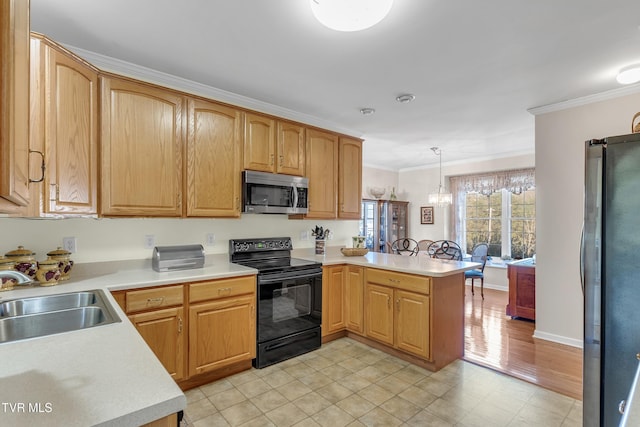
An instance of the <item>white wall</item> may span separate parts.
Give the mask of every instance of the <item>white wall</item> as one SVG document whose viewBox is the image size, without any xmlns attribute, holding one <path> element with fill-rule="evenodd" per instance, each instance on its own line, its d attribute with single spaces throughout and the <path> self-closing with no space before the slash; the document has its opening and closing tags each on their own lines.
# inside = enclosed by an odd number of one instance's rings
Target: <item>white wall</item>
<svg viewBox="0 0 640 427">
<path fill-rule="evenodd" d="M 394 171 L 370 167 L 364 166 L 363 168 L 362 191 L 362 197 L 369 199 L 373 198 L 369 191 L 371 187 L 385 188 L 386 192 L 383 198 L 388 199 L 393 188 L 395 188 L 397 196 L 399 200 L 407 200 L 405 194 L 398 194 L 398 172 Z M 366 140 L 363 148 L 366 150 Z"/>
<path fill-rule="evenodd" d="M 633 115 L 640 110 L 640 95 L 638 93 L 553 112 L 538 114 L 535 119 L 536 169 L 536 222 L 537 234 L 536 289 L 536 329 L 535 336 L 578 346 L 582 346 L 583 334 L 583 301 L 579 273 L 579 250 L 583 212 L 584 172 L 584 158 L 585 140 L 629 133 Z"/>
<path fill-rule="evenodd" d="M 308 231 L 317 224 L 332 231 L 334 236 L 328 245 L 352 246 L 351 237 L 358 234 L 358 221 L 305 220 L 289 220 L 286 215 L 242 215 L 241 219 L 161 219 L 141 218 L 91 219 L 87 218 L 69 219 L 28 219 L 0 218 L 0 255 L 16 248 L 21 245 L 36 252 L 36 259 L 41 260 L 46 259 L 46 253 L 62 245 L 63 237 L 73 236 L 77 237 L 77 252 L 71 257 L 77 262 L 87 262 L 132 259 L 149 259 L 153 250 L 144 248 L 144 235 L 155 235 L 156 245 L 200 244 L 204 245 L 206 254 L 221 253 L 228 253 L 228 240 L 235 238 L 268 237 L 292 237 L 294 248 L 314 247 L 313 237 L 309 236 L 309 240 L 300 240 L 301 232 Z M 205 246 L 205 238 L 206 233 L 215 233 L 215 246 Z"/>
</svg>

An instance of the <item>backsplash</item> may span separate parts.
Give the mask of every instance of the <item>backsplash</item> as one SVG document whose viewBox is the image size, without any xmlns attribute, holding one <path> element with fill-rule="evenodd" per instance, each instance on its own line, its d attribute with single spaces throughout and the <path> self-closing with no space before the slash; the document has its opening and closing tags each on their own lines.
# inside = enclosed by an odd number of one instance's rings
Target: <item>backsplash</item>
<svg viewBox="0 0 640 427">
<path fill-rule="evenodd" d="M 154 236 L 156 246 L 187 244 L 203 244 L 206 254 L 228 253 L 228 240 L 234 238 L 271 237 L 291 237 L 295 248 L 310 248 L 314 246 L 314 239 L 311 235 L 311 229 L 318 225 L 331 230 L 332 239 L 327 243 L 331 246 L 351 246 L 351 238 L 358 234 L 358 220 L 290 220 L 284 215 L 244 215 L 238 219 L 109 218 L 34 219 L 12 218 L 0 218 L 0 255 L 15 249 L 20 245 L 35 252 L 37 261 L 46 259 L 46 253 L 63 245 L 63 237 L 76 237 L 77 251 L 71 257 L 77 263 L 134 259 L 151 259 L 152 249 L 145 248 L 146 236 Z M 207 239 L 210 234 L 214 234 L 214 244 L 209 246 Z M 302 239 L 304 233 L 308 236 L 307 240 Z"/>
</svg>

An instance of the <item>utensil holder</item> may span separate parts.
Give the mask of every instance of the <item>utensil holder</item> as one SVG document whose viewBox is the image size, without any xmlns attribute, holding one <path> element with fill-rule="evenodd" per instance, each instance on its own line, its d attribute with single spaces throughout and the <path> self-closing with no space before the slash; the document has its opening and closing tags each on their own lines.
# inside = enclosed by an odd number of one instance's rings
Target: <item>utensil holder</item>
<svg viewBox="0 0 640 427">
<path fill-rule="evenodd" d="M 325 245 L 326 241 L 322 239 L 318 239 L 320 240 L 315 240 L 315 254 L 318 255 L 325 255 Z"/>
</svg>

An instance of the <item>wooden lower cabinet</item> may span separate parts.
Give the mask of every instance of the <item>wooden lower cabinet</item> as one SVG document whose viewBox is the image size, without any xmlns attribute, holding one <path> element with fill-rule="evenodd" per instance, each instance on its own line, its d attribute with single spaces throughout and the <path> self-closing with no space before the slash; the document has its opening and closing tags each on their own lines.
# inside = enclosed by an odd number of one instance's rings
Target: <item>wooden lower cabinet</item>
<svg viewBox="0 0 640 427">
<path fill-rule="evenodd" d="M 255 358 L 256 345 L 255 302 L 255 295 L 231 298 L 193 305 L 189 309 L 190 336 L 189 349 L 189 375 L 191 376 L 210 371 L 244 360 Z"/>
<path fill-rule="evenodd" d="M 322 305 L 323 309 L 322 324 L 322 335 L 323 337 L 333 333 L 341 331 L 345 328 L 345 277 L 346 265 L 339 265 L 337 266 L 324 267 L 323 272 L 323 280 Z"/>
<path fill-rule="evenodd" d="M 364 298 L 365 328 L 365 336 L 407 353 L 414 355 L 426 360 L 432 360 L 432 338 L 431 334 L 432 320 L 431 299 L 433 279 L 429 277 L 396 272 L 392 271 L 368 268 L 366 274 Z"/>
<path fill-rule="evenodd" d="M 142 337 L 157 357 L 174 380 L 180 380 L 185 378 L 185 365 L 186 331 L 184 331 L 184 309 L 181 307 L 153 311 L 129 316 L 130 320 L 134 325 Z"/>
<path fill-rule="evenodd" d="M 394 327 L 393 304 L 393 289 L 379 285 L 367 284 L 365 288 L 365 304 L 366 322 L 365 335 L 376 340 L 392 346 L 394 343 Z"/>
<path fill-rule="evenodd" d="M 345 295 L 345 317 L 346 327 L 348 331 L 360 334 L 364 334 L 364 313 L 363 309 L 364 277 L 364 268 L 351 265 L 346 266 Z"/>
<path fill-rule="evenodd" d="M 428 359 L 430 355 L 430 346 L 429 331 L 430 319 L 429 296 L 373 284 L 367 284 L 365 293 L 366 331 L 366 336 L 403 351 Z"/>
<path fill-rule="evenodd" d="M 118 291 L 112 292 L 114 299 L 125 312 L 142 337 L 169 373 L 182 386 L 190 387 L 211 381 L 204 376 L 192 377 L 226 368 L 214 375 L 224 372 L 228 375 L 249 367 L 256 351 L 256 276 L 237 277 L 182 284 Z"/>
<path fill-rule="evenodd" d="M 401 350 L 426 358 L 430 358 L 430 336 L 429 332 L 430 318 L 429 296 L 400 290 L 394 291 L 396 301 L 394 318 L 395 330 L 395 347 Z"/>
</svg>

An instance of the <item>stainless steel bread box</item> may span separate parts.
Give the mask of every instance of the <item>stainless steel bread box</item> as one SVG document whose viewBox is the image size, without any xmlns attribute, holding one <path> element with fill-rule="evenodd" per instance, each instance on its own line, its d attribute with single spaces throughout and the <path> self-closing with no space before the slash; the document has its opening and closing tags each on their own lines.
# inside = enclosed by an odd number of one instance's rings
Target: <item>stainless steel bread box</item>
<svg viewBox="0 0 640 427">
<path fill-rule="evenodd" d="M 159 272 L 164 272 L 176 270 L 203 268 L 205 258 L 203 245 L 179 245 L 177 246 L 155 246 L 152 258 L 152 269 Z"/>
</svg>

